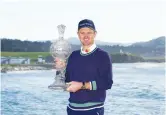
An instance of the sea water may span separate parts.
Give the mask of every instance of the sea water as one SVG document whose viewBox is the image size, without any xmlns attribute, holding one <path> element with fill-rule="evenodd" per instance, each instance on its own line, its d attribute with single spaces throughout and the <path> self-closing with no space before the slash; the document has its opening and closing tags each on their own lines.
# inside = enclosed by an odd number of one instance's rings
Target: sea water
<svg viewBox="0 0 166 115">
<path fill-rule="evenodd" d="M 113 66 L 113 79 L 114 83 L 111 89 L 107 91 L 107 95 L 105 105 L 105 115 L 165 115 L 165 63 L 128 63 L 118 64 L 114 63 Z M 48 85 L 50 85 L 54 80 L 55 70 L 41 70 L 36 71 L 18 71 L 5 73 L 1 73 L 1 114 L 4 115 L 66 115 L 66 107 L 68 103 L 69 94 L 65 91 L 55 91 L 48 89 Z"/>
</svg>

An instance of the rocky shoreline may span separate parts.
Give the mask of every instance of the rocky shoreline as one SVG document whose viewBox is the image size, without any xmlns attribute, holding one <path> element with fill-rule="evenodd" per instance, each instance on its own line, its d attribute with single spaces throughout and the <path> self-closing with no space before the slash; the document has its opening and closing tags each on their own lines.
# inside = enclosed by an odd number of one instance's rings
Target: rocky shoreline
<svg viewBox="0 0 166 115">
<path fill-rule="evenodd" d="M 6 65 L 1 65 L 1 73 L 7 73 L 9 71 L 23 71 L 38 70 L 48 70 L 55 69 L 54 66 L 54 64 L 16 64 L 10 65 L 12 64 L 8 65 L 4 64 Z M 153 62 L 155 61 L 150 62 L 152 61 L 149 61 L 145 62 L 130 62 L 131 63 L 163 63 L 163 61 L 159 62 Z M 130 63 L 128 62 L 126 62 L 126 63 Z M 165 60 L 164 61 L 165 63 Z"/>
<path fill-rule="evenodd" d="M 37 64 L 29 65 L 31 64 L 27 65 L 21 64 L 23 65 L 1 65 L 1 73 L 7 73 L 9 71 L 23 71 L 38 70 L 47 70 L 54 69 L 54 68 L 53 64 Z"/>
</svg>

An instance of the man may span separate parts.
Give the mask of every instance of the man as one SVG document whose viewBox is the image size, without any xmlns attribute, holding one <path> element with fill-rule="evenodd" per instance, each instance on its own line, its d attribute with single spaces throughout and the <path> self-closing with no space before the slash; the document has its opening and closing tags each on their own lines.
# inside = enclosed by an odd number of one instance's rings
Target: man
<svg viewBox="0 0 166 115">
<path fill-rule="evenodd" d="M 97 33 L 96 30 L 95 26 L 92 20 L 86 19 L 79 21 L 78 28 L 78 36 L 82 45 L 80 50 L 73 51 L 69 58 L 68 57 L 68 62 L 66 68 L 66 81 L 69 86 L 66 90 L 70 93 L 69 104 L 67 108 L 67 111 L 68 115 L 104 115 L 104 104 L 106 96 L 106 90 L 111 88 L 113 83 L 112 76 L 112 64 L 108 54 L 104 51 L 97 47 L 94 41 L 94 39 Z M 59 68 L 66 66 L 64 62 L 58 59 L 56 59 L 56 67 Z"/>
</svg>

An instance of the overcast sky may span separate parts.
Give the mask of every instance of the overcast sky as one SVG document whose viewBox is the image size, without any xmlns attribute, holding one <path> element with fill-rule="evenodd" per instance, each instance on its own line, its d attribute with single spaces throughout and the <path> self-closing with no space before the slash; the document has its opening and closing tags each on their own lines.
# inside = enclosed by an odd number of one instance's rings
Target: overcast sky
<svg viewBox="0 0 166 115">
<path fill-rule="evenodd" d="M 166 6 L 166 2 L 159 0 L 74 0 L 40 0 L 0 0 L 0 38 L 7 38 L 33 41 L 40 40 L 50 40 L 57 39 L 58 37 L 57 25 L 62 24 L 66 25 L 65 38 L 73 37 L 77 37 L 77 27 L 79 20 L 87 18 L 93 20 L 95 24 L 96 28 L 98 32 L 96 39 L 103 41 L 111 42 L 130 43 L 140 41 L 147 41 L 160 36 L 166 35 Z"/>
</svg>

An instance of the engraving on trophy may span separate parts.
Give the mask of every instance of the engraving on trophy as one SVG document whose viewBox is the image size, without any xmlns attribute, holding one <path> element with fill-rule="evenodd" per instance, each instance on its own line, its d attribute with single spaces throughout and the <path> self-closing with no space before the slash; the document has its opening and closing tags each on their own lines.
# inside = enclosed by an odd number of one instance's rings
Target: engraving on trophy
<svg viewBox="0 0 166 115">
<path fill-rule="evenodd" d="M 54 59 L 57 58 L 58 58 L 66 62 L 67 58 L 70 56 L 71 52 L 71 46 L 68 42 L 68 41 L 64 39 L 64 35 L 65 29 L 66 26 L 61 24 L 62 25 L 59 25 L 57 26 L 58 30 L 59 36 L 58 40 L 54 41 L 51 45 L 50 48 L 50 52 L 52 56 Z M 55 80 L 52 84 L 47 87 L 50 89 L 55 89 L 53 90 L 62 89 L 66 89 L 67 85 L 66 87 L 65 80 L 65 73 L 64 71 L 66 67 L 60 69 L 56 68 L 55 67 L 56 71 L 56 75 Z"/>
</svg>

